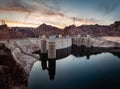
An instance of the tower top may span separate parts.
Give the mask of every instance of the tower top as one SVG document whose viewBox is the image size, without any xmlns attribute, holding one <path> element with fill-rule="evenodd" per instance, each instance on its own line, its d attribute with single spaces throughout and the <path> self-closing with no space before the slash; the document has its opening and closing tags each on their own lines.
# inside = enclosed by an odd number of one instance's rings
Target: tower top
<svg viewBox="0 0 120 89">
<path fill-rule="evenodd" d="M 86 26 L 88 22 L 87 23 L 87 18 L 86 21 Z"/>
<path fill-rule="evenodd" d="M 76 18 L 74 16 L 73 21 L 73 25 L 75 25 L 75 22 Z"/>
<path fill-rule="evenodd" d="M 5 23 L 5 21 L 3 20 L 1 20 L 1 25 L 4 25 Z"/>
</svg>

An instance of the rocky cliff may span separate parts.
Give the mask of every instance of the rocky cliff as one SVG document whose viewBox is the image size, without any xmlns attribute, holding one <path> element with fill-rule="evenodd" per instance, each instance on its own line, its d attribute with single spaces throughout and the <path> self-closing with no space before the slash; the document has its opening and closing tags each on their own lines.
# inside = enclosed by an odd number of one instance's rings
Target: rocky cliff
<svg viewBox="0 0 120 89">
<path fill-rule="evenodd" d="M 0 25 L 0 39 L 10 39 L 21 38 L 25 38 L 26 36 L 20 32 L 15 32 L 11 29 L 5 24 L 4 25 Z"/>
<path fill-rule="evenodd" d="M 72 25 L 68 26 L 63 29 L 60 29 L 56 27 L 49 25 L 43 24 L 39 26 L 35 29 L 35 28 L 17 27 L 15 27 L 11 28 L 11 29 L 6 26 L 8 25 L 0 25 L 0 39 L 11 39 L 18 38 L 33 37 L 38 37 L 44 35 L 48 36 L 46 37 L 53 35 L 64 35 L 62 36 L 68 35 L 72 36 L 80 34 L 80 35 L 85 36 L 88 34 L 94 37 L 107 36 L 120 36 L 120 21 L 117 21 L 112 24 L 107 26 L 101 25 L 95 24 L 97 25 L 84 25 L 78 26 Z"/>
<path fill-rule="evenodd" d="M 37 34 L 41 36 L 44 35 L 48 36 L 53 35 L 57 35 L 62 34 L 62 30 L 56 27 L 49 25 L 44 24 L 40 25 L 39 27 L 37 27 L 35 31 L 37 32 Z"/>
<path fill-rule="evenodd" d="M 40 36 L 44 34 L 45 35 L 49 36 L 50 35 L 60 35 L 58 34 L 64 35 L 68 35 L 72 36 L 80 34 L 80 35 L 84 36 L 88 34 L 95 37 L 98 36 L 120 36 L 120 21 L 116 21 L 116 22 L 112 24 L 107 26 L 101 25 L 95 24 L 97 25 L 84 25 L 78 26 L 72 25 L 68 26 L 63 29 L 60 29 L 49 25 L 43 24 L 39 26 L 36 30 Z"/>
</svg>

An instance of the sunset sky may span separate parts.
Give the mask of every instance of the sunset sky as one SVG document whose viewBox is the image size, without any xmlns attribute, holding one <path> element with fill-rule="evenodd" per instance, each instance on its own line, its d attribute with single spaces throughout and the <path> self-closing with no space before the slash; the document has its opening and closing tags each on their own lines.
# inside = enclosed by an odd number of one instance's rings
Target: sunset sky
<svg viewBox="0 0 120 89">
<path fill-rule="evenodd" d="M 72 25 L 73 23 L 73 19 L 75 16 L 76 20 L 76 25 L 89 24 L 97 24 L 108 25 L 112 23 L 117 20 L 120 20 L 120 0 L 0 0 L 0 20 L 5 20 L 6 24 L 8 24 L 8 26 L 25 26 L 36 27 L 43 23 L 44 23 L 62 28 L 66 27 L 64 26 Z"/>
</svg>

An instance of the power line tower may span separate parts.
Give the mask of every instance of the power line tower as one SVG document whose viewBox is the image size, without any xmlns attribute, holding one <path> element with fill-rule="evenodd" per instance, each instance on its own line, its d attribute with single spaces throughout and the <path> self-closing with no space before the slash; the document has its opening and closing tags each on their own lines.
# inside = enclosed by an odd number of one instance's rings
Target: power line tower
<svg viewBox="0 0 120 89">
<path fill-rule="evenodd" d="M 73 21 L 73 25 L 75 25 L 75 22 L 76 18 L 74 16 Z"/>
<path fill-rule="evenodd" d="M 5 23 L 5 21 L 3 20 L 1 20 L 1 25 L 4 25 Z"/>
<path fill-rule="evenodd" d="M 87 23 L 87 18 L 85 22 L 87 26 L 88 21 Z"/>
</svg>

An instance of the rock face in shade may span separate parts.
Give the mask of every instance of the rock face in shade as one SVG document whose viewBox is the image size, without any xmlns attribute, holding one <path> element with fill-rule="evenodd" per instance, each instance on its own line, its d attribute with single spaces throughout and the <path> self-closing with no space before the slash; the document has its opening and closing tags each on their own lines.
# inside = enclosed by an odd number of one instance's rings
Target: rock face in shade
<svg viewBox="0 0 120 89">
<path fill-rule="evenodd" d="M 20 29 L 16 32 L 21 32 L 23 34 L 27 37 L 35 37 L 35 35 L 33 31 L 34 31 L 34 30 L 27 28 L 29 29 L 25 28 L 21 29 L 23 28 Z"/>
<path fill-rule="evenodd" d="M 62 34 L 62 30 L 56 27 L 49 25 L 43 24 L 39 26 L 34 30 L 36 31 L 38 35 L 43 36 L 41 35 L 46 35 L 47 37 L 51 35 L 57 35 Z"/>
<path fill-rule="evenodd" d="M 21 53 L 19 50 L 15 49 L 14 52 L 10 53 L 12 52 L 7 48 L 6 47 L 3 43 L 0 43 L 0 89 L 27 89 L 27 84 L 30 71 L 31 68 L 33 63 L 37 60 L 31 57 Z M 11 55 L 14 53 L 15 51 L 15 54 L 13 55 Z M 13 57 L 14 56 L 16 57 L 13 58 Z M 17 59 L 14 58 L 16 58 L 17 56 Z"/>
<path fill-rule="evenodd" d="M 4 25 L 0 25 L 0 39 L 12 39 L 21 38 L 25 38 L 26 36 L 20 32 L 15 32 L 11 29 L 5 24 Z"/>
</svg>

